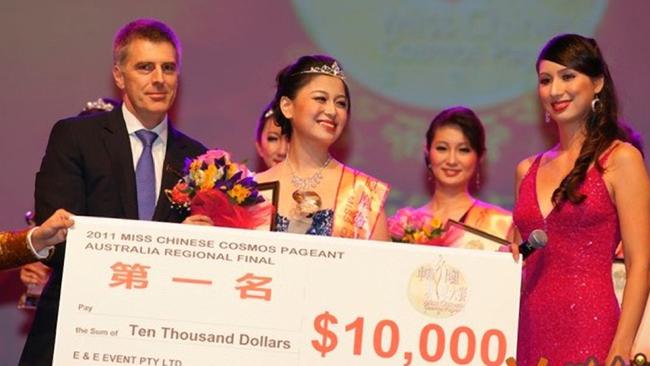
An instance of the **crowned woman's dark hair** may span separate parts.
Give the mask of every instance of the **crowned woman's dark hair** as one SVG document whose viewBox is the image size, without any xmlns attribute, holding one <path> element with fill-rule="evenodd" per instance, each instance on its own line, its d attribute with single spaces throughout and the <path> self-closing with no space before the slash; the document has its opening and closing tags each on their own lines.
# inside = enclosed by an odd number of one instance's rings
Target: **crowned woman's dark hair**
<svg viewBox="0 0 650 366">
<path fill-rule="evenodd" d="M 345 76 L 338 61 L 331 57 L 326 55 L 309 55 L 301 57 L 295 62 L 282 69 L 276 76 L 276 92 L 272 104 L 273 115 L 280 126 L 282 130 L 282 134 L 291 137 L 292 129 L 290 121 L 285 117 L 280 108 L 280 102 L 282 97 L 286 97 L 293 100 L 301 89 L 306 85 L 314 78 L 319 75 L 328 75 L 336 77 L 343 81 L 346 96 L 348 100 L 347 107 L 348 115 L 351 111 L 351 100 L 349 90 L 345 80 Z"/>
<path fill-rule="evenodd" d="M 618 101 L 613 80 L 610 74 L 609 69 L 595 40 L 575 34 L 562 34 L 551 39 L 544 47 L 540 53 L 536 65 L 538 73 L 540 64 L 544 59 L 564 66 L 586 75 L 593 79 L 603 78 L 603 88 L 597 95 L 592 109 L 588 114 L 585 128 L 586 137 L 574 166 L 553 193 L 552 200 L 555 205 L 567 200 L 573 203 L 580 203 L 587 197 L 578 191 L 580 186 L 584 181 L 589 167 L 593 163 L 600 172 L 604 171 L 598 159 L 610 146 L 616 140 L 629 141 L 628 134 L 619 122 L 618 115 Z"/>
</svg>

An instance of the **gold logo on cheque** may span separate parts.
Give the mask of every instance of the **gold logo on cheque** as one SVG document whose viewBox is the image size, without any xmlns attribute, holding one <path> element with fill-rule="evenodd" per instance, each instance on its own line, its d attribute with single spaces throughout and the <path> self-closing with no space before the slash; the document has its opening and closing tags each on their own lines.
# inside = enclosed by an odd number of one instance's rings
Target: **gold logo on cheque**
<svg viewBox="0 0 650 366">
<path fill-rule="evenodd" d="M 421 313 L 428 316 L 438 318 L 447 318 L 452 316 L 461 311 L 464 307 L 467 301 L 468 295 L 468 287 L 463 274 L 459 269 L 452 266 L 445 261 L 442 256 L 438 256 L 433 262 L 421 265 L 414 271 L 410 277 L 408 287 L 408 297 L 410 302 L 415 309 Z"/>
</svg>

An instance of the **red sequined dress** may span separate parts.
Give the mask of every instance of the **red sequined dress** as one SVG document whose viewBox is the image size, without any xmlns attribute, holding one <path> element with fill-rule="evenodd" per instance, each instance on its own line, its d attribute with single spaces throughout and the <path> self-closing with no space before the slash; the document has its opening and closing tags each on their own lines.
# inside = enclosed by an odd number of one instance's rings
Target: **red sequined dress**
<svg viewBox="0 0 650 366">
<path fill-rule="evenodd" d="M 514 211 L 514 221 L 524 239 L 535 229 L 543 229 L 548 235 L 547 245 L 527 258 L 523 271 L 518 340 L 517 364 L 526 366 L 537 365 L 541 357 L 548 359 L 550 365 L 564 365 L 568 363 L 583 363 L 590 357 L 596 357 L 600 363 L 604 362 L 615 333 L 620 311 L 614 291 L 611 272 L 614 253 L 620 238 L 617 210 L 609 195 L 601 173 L 594 166 L 589 169 L 580 191 L 588 197 L 579 205 L 567 201 L 555 207 L 545 218 L 539 208 L 536 186 L 536 179 L 541 157 L 541 153 L 531 166 L 520 184 L 519 195 Z M 606 156 L 601 159 L 602 165 Z"/>
</svg>

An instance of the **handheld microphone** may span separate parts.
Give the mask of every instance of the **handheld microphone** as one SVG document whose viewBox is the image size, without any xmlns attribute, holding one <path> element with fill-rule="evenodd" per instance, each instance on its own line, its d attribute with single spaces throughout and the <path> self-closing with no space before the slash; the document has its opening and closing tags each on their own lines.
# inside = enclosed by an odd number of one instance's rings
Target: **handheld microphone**
<svg viewBox="0 0 650 366">
<path fill-rule="evenodd" d="M 528 239 L 519 245 L 519 251 L 524 260 L 537 249 L 543 248 L 546 245 L 548 238 L 545 232 L 540 229 L 536 229 L 531 232 Z"/>
</svg>

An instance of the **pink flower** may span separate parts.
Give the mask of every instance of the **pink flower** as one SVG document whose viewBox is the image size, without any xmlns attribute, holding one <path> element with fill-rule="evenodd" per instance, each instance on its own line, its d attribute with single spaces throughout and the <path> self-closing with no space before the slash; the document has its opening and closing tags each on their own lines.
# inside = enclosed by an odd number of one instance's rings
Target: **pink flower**
<svg viewBox="0 0 650 366">
<path fill-rule="evenodd" d="M 388 224 L 389 232 L 392 238 L 399 239 L 404 238 L 406 229 L 412 229 L 413 227 L 412 223 L 413 209 L 408 207 L 397 210 L 395 215 L 388 219 Z"/>
<path fill-rule="evenodd" d="M 246 165 L 244 164 L 239 164 L 239 169 L 242 173 L 241 179 L 249 177 L 254 177 L 254 173 L 250 171 Z"/>
<path fill-rule="evenodd" d="M 393 241 L 410 243 L 428 245 L 446 245 L 450 239 L 448 235 L 446 236 L 440 220 L 434 217 L 428 212 L 424 210 L 407 207 L 397 211 L 396 214 L 388 219 L 388 226 L 389 232 Z"/>
<path fill-rule="evenodd" d="M 396 217 L 391 217 L 388 221 L 388 227 L 390 234 L 392 238 L 402 238 L 405 234 L 404 225 L 398 220 L 394 218 Z"/>
<path fill-rule="evenodd" d="M 443 232 L 441 236 L 427 240 L 424 244 L 428 245 L 441 246 L 448 246 L 452 244 L 457 240 L 463 235 L 462 231 L 458 230 L 447 231 Z"/>
<path fill-rule="evenodd" d="M 424 226 L 430 222 L 432 217 L 428 214 L 420 210 L 412 210 L 411 214 L 409 218 L 409 223 L 412 228 L 418 229 L 418 230 L 423 228 Z"/>
<path fill-rule="evenodd" d="M 206 162 L 208 164 L 212 164 L 217 160 L 225 156 L 226 162 L 230 162 L 231 157 L 229 153 L 223 150 L 217 149 L 207 150 L 204 154 L 197 157 L 198 160 Z"/>
</svg>

